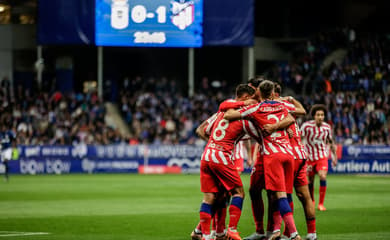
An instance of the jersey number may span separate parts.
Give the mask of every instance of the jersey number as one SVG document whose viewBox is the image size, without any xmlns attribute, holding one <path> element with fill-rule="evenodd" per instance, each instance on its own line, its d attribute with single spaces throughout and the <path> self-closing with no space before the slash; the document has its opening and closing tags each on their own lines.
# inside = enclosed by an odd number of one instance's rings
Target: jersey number
<svg viewBox="0 0 390 240">
<path fill-rule="evenodd" d="M 226 129 L 227 129 L 229 125 L 229 121 L 225 119 L 222 119 L 218 124 L 216 128 L 213 133 L 213 138 L 218 141 L 223 139 L 225 137 L 226 133 Z M 220 132 L 219 136 L 217 136 L 217 132 Z"/>
<path fill-rule="evenodd" d="M 273 119 L 277 120 L 276 121 L 276 123 L 278 123 L 282 120 L 283 120 L 285 116 L 283 115 L 281 115 L 280 119 L 274 114 L 269 114 L 267 117 L 268 120 Z M 272 133 L 271 136 L 271 137 L 275 138 L 273 137 L 280 137 L 283 135 L 280 132 L 276 131 Z M 283 130 L 283 131 L 286 135 L 285 130 Z"/>
</svg>

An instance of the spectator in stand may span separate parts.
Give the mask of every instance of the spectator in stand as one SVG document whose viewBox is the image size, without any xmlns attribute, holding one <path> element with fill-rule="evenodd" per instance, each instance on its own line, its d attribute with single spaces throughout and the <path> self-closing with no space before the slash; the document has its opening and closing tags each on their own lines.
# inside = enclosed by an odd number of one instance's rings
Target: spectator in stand
<svg viewBox="0 0 390 240">
<path fill-rule="evenodd" d="M 66 144 L 68 145 L 83 142 L 87 144 L 107 144 L 120 142 L 124 140 L 117 131 L 111 128 L 104 123 L 105 109 L 103 103 L 94 92 L 86 94 L 77 94 L 73 93 L 65 95 L 59 92 L 55 92 L 51 96 L 46 92 L 32 93 L 29 89 L 25 89 L 19 85 L 16 89 L 17 93 L 11 96 L 9 89 L 1 85 L 0 94 L 3 103 L 0 109 L 0 125 L 8 121 L 16 131 L 17 135 L 16 140 L 17 144 L 27 145 L 58 144 L 62 145 Z"/>
</svg>

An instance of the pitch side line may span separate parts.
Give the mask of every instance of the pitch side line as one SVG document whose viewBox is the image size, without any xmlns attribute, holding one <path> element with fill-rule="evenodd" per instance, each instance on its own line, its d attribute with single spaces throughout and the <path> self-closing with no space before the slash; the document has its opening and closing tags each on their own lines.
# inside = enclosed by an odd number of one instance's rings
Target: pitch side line
<svg viewBox="0 0 390 240">
<path fill-rule="evenodd" d="M 46 232 L 25 232 L 9 231 L 0 231 L 0 237 L 10 237 L 25 236 L 42 235 L 47 235 L 51 233 Z"/>
</svg>

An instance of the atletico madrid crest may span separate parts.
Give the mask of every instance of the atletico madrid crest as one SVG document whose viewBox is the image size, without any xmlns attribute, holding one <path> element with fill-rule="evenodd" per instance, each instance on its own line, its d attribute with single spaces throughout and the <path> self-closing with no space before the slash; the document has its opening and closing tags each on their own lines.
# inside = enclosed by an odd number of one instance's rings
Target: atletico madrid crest
<svg viewBox="0 0 390 240">
<path fill-rule="evenodd" d="M 190 0 L 191 1 L 185 0 L 172 0 L 171 3 L 171 20 L 173 24 L 181 30 L 184 30 L 194 22 L 194 2 Z"/>
</svg>

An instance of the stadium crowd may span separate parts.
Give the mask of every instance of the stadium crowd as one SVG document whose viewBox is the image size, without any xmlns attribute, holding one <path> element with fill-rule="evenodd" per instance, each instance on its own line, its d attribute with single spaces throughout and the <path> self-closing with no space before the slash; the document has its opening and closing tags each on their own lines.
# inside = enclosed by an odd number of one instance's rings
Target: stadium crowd
<svg viewBox="0 0 390 240">
<path fill-rule="evenodd" d="M 186 97 L 186 91 L 176 81 L 165 78 L 143 78 L 139 76 L 132 78 L 125 78 L 119 95 L 118 104 L 122 115 L 130 130 L 131 136 L 121 136 L 118 130 L 107 125 L 104 120 L 106 112 L 103 102 L 94 92 L 86 94 L 76 93 L 68 94 L 30 91 L 19 86 L 11 93 L 8 79 L 2 79 L 0 91 L 0 124 L 10 126 L 17 134 L 19 144 L 70 144 L 80 142 L 88 144 L 105 144 L 123 142 L 134 144 L 142 143 L 157 144 L 171 144 L 180 143 L 195 144 L 200 142 L 194 130 L 202 121 L 216 111 L 220 102 L 233 96 L 233 87 L 222 81 L 214 85 L 205 77 L 197 87 L 194 97 Z M 390 144 L 390 110 L 390 86 L 388 80 L 390 69 L 389 50 L 385 47 L 388 40 L 374 37 L 356 38 L 355 34 L 346 38 L 345 32 L 337 31 L 331 34 L 319 34 L 299 47 L 296 51 L 294 60 L 284 65 L 278 65 L 268 73 L 270 78 L 282 83 L 284 89 L 294 90 L 296 99 L 301 100 L 307 111 L 315 103 L 325 103 L 328 108 L 327 121 L 334 126 L 336 142 L 342 144 Z M 341 64 L 332 63 L 327 69 L 319 70 L 325 56 L 342 45 L 349 51 Z M 304 81 L 309 81 L 310 89 L 304 93 L 303 88 Z"/>
<path fill-rule="evenodd" d="M 328 121 L 334 126 L 336 141 L 339 143 L 350 144 L 354 143 L 365 144 L 390 144 L 389 127 L 390 101 L 390 86 L 388 86 L 388 80 L 390 69 L 389 49 L 385 49 L 388 40 L 373 36 L 359 39 L 349 44 L 347 56 L 344 59 L 341 64 L 332 63 L 328 68 L 312 77 L 310 80 L 319 79 L 320 85 L 324 90 L 306 97 L 303 102 L 308 105 L 321 102 L 326 104 L 329 108 Z"/>
<path fill-rule="evenodd" d="M 17 139 L 17 144 L 28 145 L 37 145 L 52 144 L 70 145 L 76 143 L 83 142 L 87 144 L 106 144 L 119 142 L 123 140 L 118 131 L 106 124 L 104 120 L 105 114 L 105 108 L 102 100 L 97 97 L 96 93 L 83 94 L 79 93 L 73 93 L 65 95 L 59 92 L 55 92 L 51 94 L 47 92 L 38 92 L 18 86 L 13 92 L 7 79 L 3 79 L 0 86 L 0 125 L 4 126 L 16 133 Z"/>
</svg>

